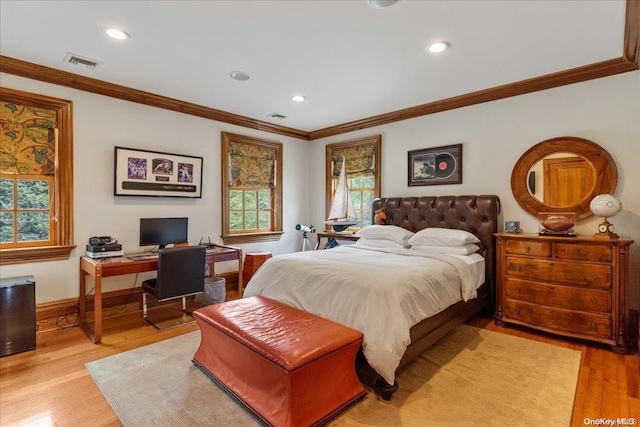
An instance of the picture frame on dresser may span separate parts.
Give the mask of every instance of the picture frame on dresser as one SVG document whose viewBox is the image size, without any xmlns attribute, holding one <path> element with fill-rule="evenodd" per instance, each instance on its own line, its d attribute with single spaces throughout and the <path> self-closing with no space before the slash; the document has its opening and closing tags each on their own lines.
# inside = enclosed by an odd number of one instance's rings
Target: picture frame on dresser
<svg viewBox="0 0 640 427">
<path fill-rule="evenodd" d="M 115 146 L 114 151 L 114 196 L 178 197 L 185 198 L 202 198 L 202 180 L 203 158 L 201 157 L 122 147 Z"/>
</svg>

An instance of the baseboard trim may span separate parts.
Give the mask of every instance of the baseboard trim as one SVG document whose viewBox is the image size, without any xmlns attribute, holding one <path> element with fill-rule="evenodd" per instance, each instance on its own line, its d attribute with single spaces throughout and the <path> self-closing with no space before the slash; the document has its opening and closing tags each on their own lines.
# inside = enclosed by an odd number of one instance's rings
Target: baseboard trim
<svg viewBox="0 0 640 427">
<path fill-rule="evenodd" d="M 36 322 L 41 322 L 54 321 L 78 304 L 78 298 L 68 298 L 61 300 L 54 301 L 38 304 L 36 306 Z M 121 306 L 135 301 L 138 305 L 137 310 L 141 310 L 141 288 L 137 287 L 132 289 L 124 289 L 106 292 L 103 293 L 103 299 L 102 303 L 103 309 Z M 227 292 L 232 291 L 237 291 L 238 276 L 237 272 L 218 274 L 219 277 L 224 277 Z M 94 307 L 93 295 L 87 296 L 87 311 L 93 311 Z M 152 306 L 154 302 L 150 301 Z"/>
</svg>

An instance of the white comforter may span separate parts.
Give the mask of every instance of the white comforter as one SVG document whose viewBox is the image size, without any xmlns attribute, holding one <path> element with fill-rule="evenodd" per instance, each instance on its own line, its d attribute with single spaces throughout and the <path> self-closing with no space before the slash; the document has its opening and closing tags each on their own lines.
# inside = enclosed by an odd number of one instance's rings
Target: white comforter
<svg viewBox="0 0 640 427">
<path fill-rule="evenodd" d="M 426 255 L 407 249 L 394 250 L 368 249 L 351 245 L 338 247 L 328 250 L 300 252 L 276 256 L 266 261 L 254 275 L 246 287 L 244 297 L 262 295 L 353 328 L 363 333 L 363 352 L 369 364 L 390 384 L 394 384 L 395 372 L 410 340 L 409 330 L 413 325 L 459 301 L 476 297 L 476 287 L 469 266 L 458 257 L 447 255 Z"/>
</svg>

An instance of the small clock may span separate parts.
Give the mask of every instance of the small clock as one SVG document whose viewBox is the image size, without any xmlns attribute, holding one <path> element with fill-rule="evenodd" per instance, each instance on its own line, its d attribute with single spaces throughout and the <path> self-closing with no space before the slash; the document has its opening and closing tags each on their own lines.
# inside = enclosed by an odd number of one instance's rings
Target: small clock
<svg viewBox="0 0 640 427">
<path fill-rule="evenodd" d="M 618 235 L 614 233 L 615 228 L 613 224 L 609 223 L 606 219 L 599 224 L 597 230 L 599 231 L 593 236 L 597 238 L 608 239 L 614 239 L 618 238 Z"/>
</svg>

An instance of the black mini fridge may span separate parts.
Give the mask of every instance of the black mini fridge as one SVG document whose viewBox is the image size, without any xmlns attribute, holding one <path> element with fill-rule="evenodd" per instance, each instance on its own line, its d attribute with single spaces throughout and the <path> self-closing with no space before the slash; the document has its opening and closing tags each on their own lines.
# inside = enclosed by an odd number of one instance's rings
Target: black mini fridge
<svg viewBox="0 0 640 427">
<path fill-rule="evenodd" d="M 0 279 L 0 357 L 35 349 L 36 345 L 35 287 L 35 280 L 33 276 L 20 276 L 22 277 L 4 278 Z"/>
</svg>

